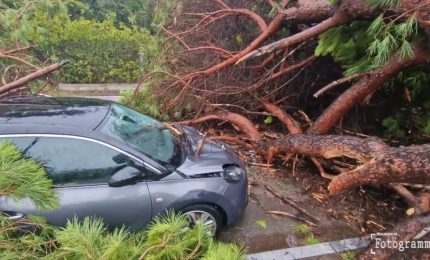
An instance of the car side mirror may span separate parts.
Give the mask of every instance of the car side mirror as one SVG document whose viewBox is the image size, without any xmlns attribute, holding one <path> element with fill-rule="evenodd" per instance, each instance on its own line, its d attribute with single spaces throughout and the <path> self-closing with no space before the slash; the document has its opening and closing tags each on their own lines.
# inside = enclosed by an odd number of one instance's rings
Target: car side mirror
<svg viewBox="0 0 430 260">
<path fill-rule="evenodd" d="M 124 168 L 123 168 L 115 173 L 116 174 L 113 174 L 109 180 L 109 186 L 114 187 L 119 187 L 134 184 L 142 177 L 142 175 L 141 171 L 133 167 L 129 166 L 128 166 Z"/>
</svg>

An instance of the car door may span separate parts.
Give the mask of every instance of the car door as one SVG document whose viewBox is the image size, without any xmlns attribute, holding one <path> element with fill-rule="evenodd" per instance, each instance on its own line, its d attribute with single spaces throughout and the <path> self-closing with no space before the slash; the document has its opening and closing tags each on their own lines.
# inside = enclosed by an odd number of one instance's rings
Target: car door
<svg viewBox="0 0 430 260">
<path fill-rule="evenodd" d="M 109 187 L 108 182 L 109 178 L 117 171 L 125 167 L 134 160 L 116 148 L 95 140 L 69 136 L 48 136 L 39 135 L 35 136 L 16 136 L 5 138 L 0 136 L 0 141 L 7 139 L 11 141 L 20 149 L 24 156 L 30 157 L 43 164 L 49 176 L 53 180 L 54 188 L 58 192 L 60 203 L 59 208 L 47 211 L 37 211 L 33 204 L 27 200 L 16 202 L 8 198 L 0 198 L 0 210 L 12 211 L 16 213 L 35 214 L 45 216 L 50 224 L 64 226 L 68 219 L 76 217 L 80 220 L 88 216 L 101 217 L 110 228 L 126 225 L 133 229 L 137 229 L 143 227 L 151 220 L 152 212 L 151 202 L 146 182 L 143 179 L 135 184 L 118 187 Z"/>
</svg>

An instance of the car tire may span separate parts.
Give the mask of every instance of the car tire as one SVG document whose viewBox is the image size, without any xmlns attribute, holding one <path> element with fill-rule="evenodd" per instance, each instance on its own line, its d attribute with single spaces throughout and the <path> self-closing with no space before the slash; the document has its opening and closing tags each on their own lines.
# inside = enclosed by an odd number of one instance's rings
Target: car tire
<svg viewBox="0 0 430 260">
<path fill-rule="evenodd" d="M 190 229 L 196 224 L 196 220 L 198 221 L 203 218 L 204 220 L 204 225 L 209 227 L 209 236 L 213 237 L 217 237 L 222 229 L 223 225 L 223 219 L 221 214 L 219 210 L 213 206 L 205 204 L 197 204 L 186 207 L 179 211 L 187 217 L 190 223 Z"/>
</svg>

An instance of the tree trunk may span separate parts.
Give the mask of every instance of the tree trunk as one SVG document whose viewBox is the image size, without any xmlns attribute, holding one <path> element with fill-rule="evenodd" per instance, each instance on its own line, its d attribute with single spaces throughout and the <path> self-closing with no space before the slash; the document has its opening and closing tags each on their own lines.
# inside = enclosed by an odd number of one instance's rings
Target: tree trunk
<svg viewBox="0 0 430 260">
<path fill-rule="evenodd" d="M 328 188 L 331 194 L 336 194 L 342 191 L 362 185 L 370 184 L 373 185 L 405 182 L 412 183 L 430 183 L 430 144 L 405 147 L 392 147 L 388 146 L 380 140 L 376 138 L 361 139 L 356 137 L 331 135 L 314 136 L 310 135 L 294 135 L 287 136 L 282 140 L 264 144 L 263 149 L 268 151 L 268 156 L 272 156 L 279 153 L 296 153 L 313 157 L 320 157 L 328 159 L 335 158 L 348 157 L 357 161 L 358 166 L 353 170 L 347 170 L 332 178 Z"/>
</svg>

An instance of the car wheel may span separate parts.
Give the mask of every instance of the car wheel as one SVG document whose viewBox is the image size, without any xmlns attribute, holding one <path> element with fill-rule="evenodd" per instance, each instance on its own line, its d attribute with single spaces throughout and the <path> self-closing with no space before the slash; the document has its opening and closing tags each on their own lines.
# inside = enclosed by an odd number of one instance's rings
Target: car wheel
<svg viewBox="0 0 430 260">
<path fill-rule="evenodd" d="M 198 205 L 193 205 L 185 208 L 181 210 L 182 214 L 188 218 L 189 224 L 189 228 L 191 228 L 197 224 L 203 224 L 208 230 L 208 235 L 211 237 L 216 237 L 221 230 L 223 225 L 222 218 L 221 214 L 220 214 L 219 210 L 212 206 L 204 204 L 196 204 Z"/>
</svg>

